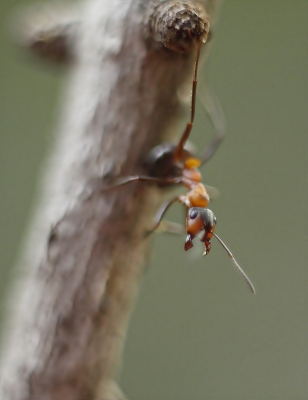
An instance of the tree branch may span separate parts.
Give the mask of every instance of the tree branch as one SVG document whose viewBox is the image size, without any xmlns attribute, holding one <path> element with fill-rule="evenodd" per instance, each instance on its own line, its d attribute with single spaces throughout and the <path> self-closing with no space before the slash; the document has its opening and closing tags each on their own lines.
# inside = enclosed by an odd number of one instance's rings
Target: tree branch
<svg viewBox="0 0 308 400">
<path fill-rule="evenodd" d="M 118 400 L 124 398 L 116 384 L 117 372 L 128 322 L 145 266 L 149 249 L 143 233 L 151 226 L 153 216 L 161 199 L 161 192 L 151 185 L 133 184 L 104 193 L 101 189 L 102 181 L 107 184 L 117 177 L 147 173 L 142 168 L 142 159 L 152 147 L 169 137 L 172 124 L 178 117 L 181 105 L 177 97 L 177 89 L 187 78 L 192 76 L 196 37 L 180 45 L 181 51 L 177 52 L 175 44 L 180 41 L 175 36 L 172 51 L 165 48 L 169 39 L 162 39 L 152 22 L 160 2 L 133 0 L 89 0 L 84 6 L 74 40 L 74 62 L 70 71 L 70 80 L 62 120 L 46 175 L 42 196 L 21 263 L 21 269 L 25 276 L 18 288 L 17 307 L 9 333 L 1 370 L 3 397 L 7 400 L 74 400 L 81 399 Z M 198 30 L 211 15 L 217 1 L 203 0 L 208 12 L 198 9 Z M 171 20 L 175 9 L 168 10 Z"/>
</svg>

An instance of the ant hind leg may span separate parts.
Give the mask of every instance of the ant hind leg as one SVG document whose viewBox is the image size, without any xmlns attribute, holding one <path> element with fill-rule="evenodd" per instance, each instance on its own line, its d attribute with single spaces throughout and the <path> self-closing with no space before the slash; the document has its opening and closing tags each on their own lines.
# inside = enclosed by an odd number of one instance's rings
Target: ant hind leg
<svg viewBox="0 0 308 400">
<path fill-rule="evenodd" d="M 184 147 L 189 137 L 194 123 L 195 115 L 196 96 L 197 90 L 197 80 L 198 68 L 200 53 L 202 45 L 202 40 L 200 40 L 197 46 L 197 52 L 194 67 L 194 71 L 192 87 L 191 100 L 191 107 L 190 105 L 191 111 L 190 120 L 187 124 L 186 129 L 185 129 L 175 150 L 174 157 L 176 161 L 180 160 L 182 156 Z"/>
<path fill-rule="evenodd" d="M 210 158 L 214 155 L 226 134 L 226 124 L 223 111 L 219 101 L 215 96 L 210 93 L 208 89 L 201 92 L 206 94 L 200 97 L 200 100 L 207 114 L 208 115 L 216 133 L 215 137 L 205 149 L 200 157 L 201 165 L 205 164 Z"/>
</svg>

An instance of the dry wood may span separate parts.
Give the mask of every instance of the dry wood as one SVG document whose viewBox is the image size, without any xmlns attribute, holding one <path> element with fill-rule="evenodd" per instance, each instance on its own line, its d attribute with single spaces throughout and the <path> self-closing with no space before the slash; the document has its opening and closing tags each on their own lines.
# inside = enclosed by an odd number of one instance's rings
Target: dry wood
<svg viewBox="0 0 308 400">
<path fill-rule="evenodd" d="M 131 184 L 106 193 L 102 193 L 102 180 L 107 186 L 115 177 L 143 173 L 142 159 L 153 146 L 181 132 L 172 128 L 182 108 L 177 96 L 177 88 L 192 75 L 195 44 L 193 39 L 187 53 L 176 53 L 162 47 L 158 49 L 145 39 L 145 28 L 157 2 L 145 0 L 88 0 L 83 7 L 74 45 L 75 61 L 69 72 L 69 80 L 62 120 L 45 177 L 42 194 L 30 232 L 25 252 L 22 257 L 20 271 L 23 276 L 14 303 L 14 318 L 9 326 L 1 373 L 3 400 L 74 400 L 81 399 L 118 400 L 124 398 L 116 383 L 119 363 L 128 322 L 147 260 L 149 242 L 144 239 L 144 232 L 151 226 L 153 216 L 161 199 L 161 192 L 151 185 Z M 211 18 L 216 1 L 204 0 L 203 5 L 208 9 L 207 16 Z"/>
</svg>

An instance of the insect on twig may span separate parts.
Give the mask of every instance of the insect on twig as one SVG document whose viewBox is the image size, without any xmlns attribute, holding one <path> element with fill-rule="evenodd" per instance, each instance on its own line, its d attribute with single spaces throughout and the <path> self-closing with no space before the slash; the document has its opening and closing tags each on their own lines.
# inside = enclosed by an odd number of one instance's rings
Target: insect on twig
<svg viewBox="0 0 308 400">
<path fill-rule="evenodd" d="M 225 250 L 238 270 L 244 278 L 253 294 L 255 291 L 253 284 L 245 273 L 241 268 L 228 248 L 215 232 L 216 218 L 213 212 L 207 208 L 210 198 L 205 186 L 201 181 L 202 177 L 198 167 L 206 163 L 217 150 L 224 136 L 224 131 L 218 131 L 216 136 L 203 152 L 200 158 L 194 157 L 185 147 L 193 126 L 195 115 L 198 63 L 203 40 L 199 40 L 197 46 L 197 52 L 194 67 L 191 101 L 191 110 L 190 119 L 177 145 L 166 143 L 160 144 L 152 149 L 145 161 L 145 166 L 147 167 L 148 175 L 135 175 L 117 179 L 115 183 L 107 190 L 136 181 L 154 182 L 160 187 L 176 184 L 180 184 L 186 187 L 189 192 L 185 195 L 178 196 L 172 198 L 162 205 L 156 215 L 154 224 L 150 232 L 155 231 L 159 226 L 166 212 L 173 203 L 178 202 L 185 206 L 186 210 L 186 231 L 187 235 L 184 247 L 185 252 L 193 247 L 193 239 L 198 236 L 205 245 L 205 250 L 203 255 L 207 255 L 210 251 L 211 247 L 211 238 L 214 236 Z M 213 125 L 216 126 L 213 118 Z"/>
</svg>

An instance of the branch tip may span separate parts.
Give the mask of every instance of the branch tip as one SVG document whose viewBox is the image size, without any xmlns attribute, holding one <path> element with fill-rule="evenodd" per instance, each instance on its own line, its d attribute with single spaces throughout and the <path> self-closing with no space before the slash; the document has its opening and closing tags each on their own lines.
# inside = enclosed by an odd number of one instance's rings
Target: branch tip
<svg viewBox="0 0 308 400">
<path fill-rule="evenodd" d="M 147 13 L 145 22 L 146 30 L 146 36 L 149 41 L 159 46 L 163 46 L 174 52 L 181 53 L 187 53 L 195 49 L 196 43 L 201 40 L 206 41 L 209 34 L 210 26 L 207 14 L 201 5 L 194 4 L 183 0 L 176 1 L 172 0 L 168 0 L 161 2 L 156 1 L 150 4 L 148 13 Z"/>
</svg>

